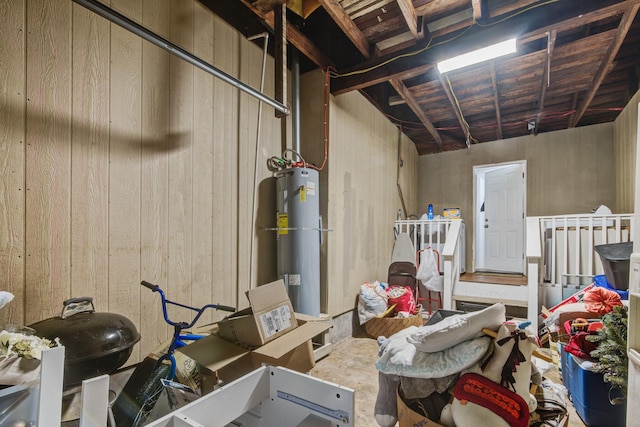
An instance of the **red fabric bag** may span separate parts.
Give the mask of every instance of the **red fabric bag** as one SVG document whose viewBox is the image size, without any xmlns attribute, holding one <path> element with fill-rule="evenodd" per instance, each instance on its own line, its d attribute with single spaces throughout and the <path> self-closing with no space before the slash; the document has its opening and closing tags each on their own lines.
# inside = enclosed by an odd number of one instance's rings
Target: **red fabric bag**
<svg viewBox="0 0 640 427">
<path fill-rule="evenodd" d="M 568 343 L 565 347 L 566 351 L 582 359 L 594 361 L 595 359 L 590 355 L 591 351 L 597 349 L 597 343 L 591 342 L 586 339 L 587 336 L 592 335 L 590 332 L 578 332 L 570 338 Z"/>
</svg>

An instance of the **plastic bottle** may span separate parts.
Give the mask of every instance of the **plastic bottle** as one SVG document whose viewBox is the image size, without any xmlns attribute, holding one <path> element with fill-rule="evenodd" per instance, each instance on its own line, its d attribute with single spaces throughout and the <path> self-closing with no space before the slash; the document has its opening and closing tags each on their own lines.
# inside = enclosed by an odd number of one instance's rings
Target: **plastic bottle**
<svg viewBox="0 0 640 427">
<path fill-rule="evenodd" d="M 428 220 L 433 220 L 434 218 L 434 216 L 433 205 L 431 204 L 428 205 L 427 216 Z"/>
</svg>

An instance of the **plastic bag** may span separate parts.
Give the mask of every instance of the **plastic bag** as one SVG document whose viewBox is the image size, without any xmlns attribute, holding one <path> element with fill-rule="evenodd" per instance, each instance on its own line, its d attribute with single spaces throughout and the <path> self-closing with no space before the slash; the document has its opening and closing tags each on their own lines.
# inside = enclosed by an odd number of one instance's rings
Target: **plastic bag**
<svg viewBox="0 0 640 427">
<path fill-rule="evenodd" d="M 404 286 L 391 286 L 387 291 L 388 299 L 388 303 L 390 306 L 395 304 L 394 312 L 398 313 L 405 312 L 411 315 L 416 314 L 416 302 L 411 288 Z"/>
<path fill-rule="evenodd" d="M 443 292 L 443 281 L 440 275 L 437 262 L 437 253 L 430 248 L 429 248 L 421 252 L 420 257 L 420 262 L 418 270 L 416 274 L 416 279 L 420 280 L 427 290 L 439 292 Z"/>
<path fill-rule="evenodd" d="M 358 313 L 360 325 L 361 325 L 380 314 L 384 313 L 387 309 L 386 284 L 376 281 L 373 283 L 366 282 L 360 286 L 360 292 L 358 300 Z"/>
<path fill-rule="evenodd" d="M 5 291 L 0 291 L 0 309 L 10 302 L 14 299 L 14 295 L 12 293 Z"/>
</svg>

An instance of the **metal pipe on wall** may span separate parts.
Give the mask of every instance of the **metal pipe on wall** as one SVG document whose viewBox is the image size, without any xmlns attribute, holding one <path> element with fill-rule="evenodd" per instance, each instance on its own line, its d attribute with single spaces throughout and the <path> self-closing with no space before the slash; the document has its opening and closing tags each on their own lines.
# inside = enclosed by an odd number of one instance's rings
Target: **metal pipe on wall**
<svg viewBox="0 0 640 427">
<path fill-rule="evenodd" d="M 254 249 L 256 222 L 256 212 L 255 208 L 257 195 L 258 179 L 258 169 L 261 137 L 262 115 L 262 102 L 258 101 L 258 110 L 256 130 L 256 136 L 255 155 L 252 198 L 251 221 L 251 241 L 250 248 L 249 271 L 249 287 L 253 288 L 253 271 Z M 268 51 L 269 35 L 268 31 L 249 37 L 246 39 L 250 41 L 260 38 L 263 38 L 263 53 L 260 84 L 260 91 L 262 92 L 264 88 L 266 64 Z"/>
<path fill-rule="evenodd" d="M 292 62 L 292 124 L 293 150 L 299 154 L 301 153 L 300 120 L 300 72 L 299 57 L 297 51 L 294 49 L 291 56 Z"/>
<path fill-rule="evenodd" d="M 289 114 L 289 108 L 285 105 L 272 98 L 265 95 L 232 76 L 220 70 L 196 56 L 190 53 L 173 43 L 156 34 L 116 11 L 95 0 L 72 0 L 76 3 L 84 7 L 139 36 L 153 44 L 175 55 L 189 63 L 216 77 L 275 108 L 277 110 L 285 114 Z"/>
</svg>

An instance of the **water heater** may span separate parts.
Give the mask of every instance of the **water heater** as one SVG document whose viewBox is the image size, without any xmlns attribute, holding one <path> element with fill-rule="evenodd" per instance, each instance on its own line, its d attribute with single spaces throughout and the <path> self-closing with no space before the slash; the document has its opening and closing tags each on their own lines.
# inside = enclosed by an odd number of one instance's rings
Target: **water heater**
<svg viewBox="0 0 640 427">
<path fill-rule="evenodd" d="M 277 274 L 284 279 L 293 308 L 297 312 L 315 316 L 320 316 L 320 218 L 319 212 L 318 174 L 316 170 L 303 167 L 293 167 L 281 170 L 276 173 L 277 201 Z"/>
</svg>

